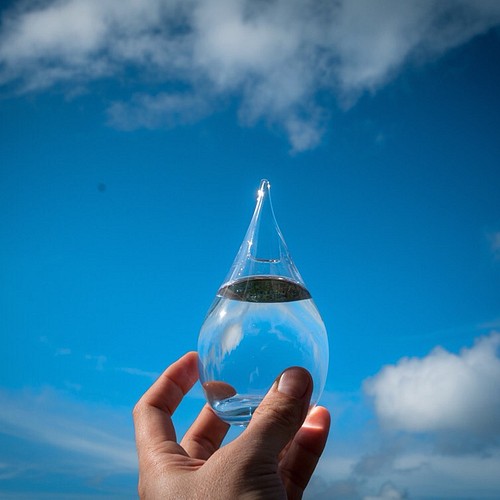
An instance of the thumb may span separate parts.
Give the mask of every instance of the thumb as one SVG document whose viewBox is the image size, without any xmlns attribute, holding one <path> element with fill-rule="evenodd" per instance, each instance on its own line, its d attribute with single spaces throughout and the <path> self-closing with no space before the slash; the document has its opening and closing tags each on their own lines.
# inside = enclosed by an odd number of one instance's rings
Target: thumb
<svg viewBox="0 0 500 500">
<path fill-rule="evenodd" d="M 306 369 L 298 367 L 293 367 L 284 371 L 277 379 L 253 415 L 246 432 L 247 444 L 256 455 L 275 459 L 278 455 L 299 429 L 304 421 L 308 411 L 313 385 L 311 376 Z"/>
</svg>

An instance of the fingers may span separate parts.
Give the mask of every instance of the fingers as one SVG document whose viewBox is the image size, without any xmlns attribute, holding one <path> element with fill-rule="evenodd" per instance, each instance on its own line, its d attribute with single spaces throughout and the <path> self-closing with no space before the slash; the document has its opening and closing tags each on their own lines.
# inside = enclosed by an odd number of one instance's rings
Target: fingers
<svg viewBox="0 0 500 500">
<path fill-rule="evenodd" d="M 220 446 L 230 426 L 217 417 L 208 404 L 203 409 L 195 421 L 186 433 L 181 443 L 181 445 L 190 457 L 205 460 L 209 458 Z"/>
<path fill-rule="evenodd" d="M 302 425 L 307 413 L 312 390 L 312 380 L 310 374 L 304 368 L 294 367 L 285 371 L 274 384 L 255 412 L 245 433 L 241 436 L 246 446 L 251 448 L 250 452 L 259 456 L 263 459 L 276 460 L 280 452 L 291 439 Z"/>
<path fill-rule="evenodd" d="M 158 379 L 142 397 L 136 405 L 133 412 L 137 447 L 140 455 L 141 449 L 150 446 L 154 446 L 168 441 L 175 443 L 176 439 L 175 430 L 172 422 L 171 416 L 184 396 L 192 387 L 198 378 L 197 352 L 190 352 L 168 367 Z M 178 452 L 180 448 L 176 443 L 174 448 Z"/>
<path fill-rule="evenodd" d="M 279 465 L 283 481 L 287 491 L 289 499 L 301 498 L 302 494 L 310 479 L 325 446 L 330 426 L 330 415 L 327 409 L 323 407 L 315 407 L 307 417 L 304 423 L 292 440 L 281 458 Z"/>
</svg>

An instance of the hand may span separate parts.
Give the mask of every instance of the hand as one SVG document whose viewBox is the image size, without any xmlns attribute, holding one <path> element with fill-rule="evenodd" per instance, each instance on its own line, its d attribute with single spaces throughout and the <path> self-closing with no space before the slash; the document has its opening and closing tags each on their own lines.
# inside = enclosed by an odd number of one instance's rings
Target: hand
<svg viewBox="0 0 500 500">
<path fill-rule="evenodd" d="M 180 443 L 176 442 L 176 435 L 171 416 L 185 395 L 198 379 L 197 353 L 191 351 L 169 367 L 142 397 L 136 405 L 133 411 L 139 462 L 139 494 L 142 499 L 201 499 L 205 500 L 220 499 L 300 499 L 323 450 L 329 432 L 330 418 L 329 411 L 322 407 L 316 407 L 307 416 L 312 388 L 312 380 L 308 372 L 301 368 L 289 368 L 277 379 L 255 412 L 248 426 L 240 436 L 225 446 L 220 447 L 229 426 L 218 418 L 208 405 L 204 407 Z"/>
</svg>

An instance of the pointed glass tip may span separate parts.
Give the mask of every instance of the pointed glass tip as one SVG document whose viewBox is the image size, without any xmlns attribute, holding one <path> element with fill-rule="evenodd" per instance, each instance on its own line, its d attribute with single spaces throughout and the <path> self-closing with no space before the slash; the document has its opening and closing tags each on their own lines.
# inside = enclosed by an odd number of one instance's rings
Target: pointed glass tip
<svg viewBox="0 0 500 500">
<path fill-rule="evenodd" d="M 258 190 L 258 199 L 262 198 L 266 193 L 270 191 L 270 186 L 271 188 L 270 182 L 266 179 L 262 179 Z"/>
<path fill-rule="evenodd" d="M 275 217 L 271 199 L 270 189 L 271 185 L 267 179 L 262 179 L 258 189 L 255 209 L 244 239 L 225 283 L 231 283 L 246 277 L 264 277 L 269 276 L 281 279 L 289 279 L 293 282 L 303 285 L 303 281 L 298 271 L 293 263 L 286 244 Z"/>
</svg>

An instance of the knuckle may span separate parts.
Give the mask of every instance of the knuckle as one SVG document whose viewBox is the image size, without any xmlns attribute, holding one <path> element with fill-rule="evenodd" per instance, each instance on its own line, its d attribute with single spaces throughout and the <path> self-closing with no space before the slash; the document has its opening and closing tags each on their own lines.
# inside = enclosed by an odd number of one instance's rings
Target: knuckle
<svg viewBox="0 0 500 500">
<path fill-rule="evenodd" d="M 141 400 L 139 400 L 135 405 L 133 408 L 132 413 L 132 414 L 134 421 L 142 414 L 143 410 L 143 406 L 144 406 Z"/>
</svg>

